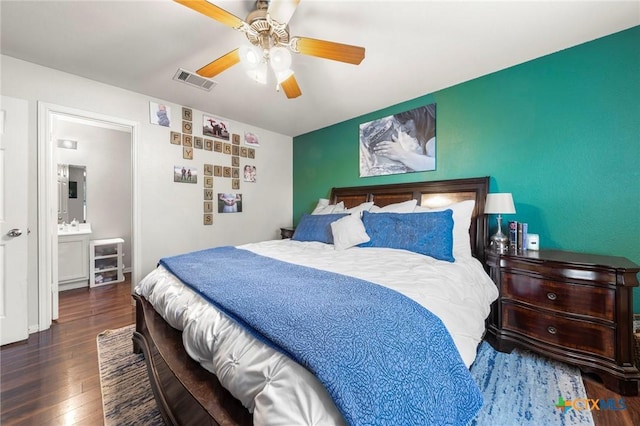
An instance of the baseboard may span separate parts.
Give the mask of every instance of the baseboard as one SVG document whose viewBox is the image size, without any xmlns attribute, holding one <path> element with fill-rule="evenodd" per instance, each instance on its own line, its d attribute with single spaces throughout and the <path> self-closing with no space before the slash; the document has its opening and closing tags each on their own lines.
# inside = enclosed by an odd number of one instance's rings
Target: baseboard
<svg viewBox="0 0 640 426">
<path fill-rule="evenodd" d="M 83 280 L 79 281 L 71 282 L 63 284 L 59 284 L 58 291 L 60 292 L 73 289 L 84 288 L 89 287 L 89 284 L 87 280 Z"/>
</svg>

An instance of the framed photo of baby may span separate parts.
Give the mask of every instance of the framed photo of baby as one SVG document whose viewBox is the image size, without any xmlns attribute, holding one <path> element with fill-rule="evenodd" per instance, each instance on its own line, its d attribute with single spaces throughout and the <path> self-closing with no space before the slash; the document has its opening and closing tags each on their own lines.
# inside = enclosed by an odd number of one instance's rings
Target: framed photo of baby
<svg viewBox="0 0 640 426">
<path fill-rule="evenodd" d="M 431 171 L 436 170 L 436 103 L 420 107 L 361 124 L 359 132 L 360 172 L 360 177 Z"/>
<path fill-rule="evenodd" d="M 153 124 L 162 126 L 167 127 L 171 126 L 170 120 L 171 114 L 171 108 L 165 104 L 161 104 L 154 102 L 150 102 L 150 123 Z"/>
</svg>

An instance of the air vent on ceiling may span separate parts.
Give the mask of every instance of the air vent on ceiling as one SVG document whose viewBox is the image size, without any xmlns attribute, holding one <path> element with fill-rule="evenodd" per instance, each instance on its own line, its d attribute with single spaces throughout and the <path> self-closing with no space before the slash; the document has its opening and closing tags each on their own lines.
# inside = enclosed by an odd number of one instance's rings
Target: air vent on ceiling
<svg viewBox="0 0 640 426">
<path fill-rule="evenodd" d="M 204 78 L 194 73 L 187 71 L 183 69 L 179 68 L 173 78 L 173 80 L 180 81 L 185 83 L 199 88 L 203 90 L 210 91 L 217 83 L 212 80 Z"/>
</svg>

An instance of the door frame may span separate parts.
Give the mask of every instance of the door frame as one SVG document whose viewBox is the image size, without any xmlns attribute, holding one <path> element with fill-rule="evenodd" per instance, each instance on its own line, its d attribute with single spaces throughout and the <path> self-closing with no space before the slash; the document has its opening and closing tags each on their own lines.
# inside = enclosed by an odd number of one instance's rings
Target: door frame
<svg viewBox="0 0 640 426">
<path fill-rule="evenodd" d="M 50 327 L 55 314 L 52 303 L 57 301 L 58 284 L 57 275 L 57 229 L 56 164 L 56 144 L 52 137 L 53 117 L 59 116 L 79 120 L 101 126 L 129 132 L 131 136 L 132 198 L 132 266 L 132 286 L 139 281 L 140 243 L 140 228 L 139 183 L 137 161 L 139 123 L 125 119 L 38 101 L 38 241 L 38 313 L 39 331 L 45 330 Z"/>
</svg>

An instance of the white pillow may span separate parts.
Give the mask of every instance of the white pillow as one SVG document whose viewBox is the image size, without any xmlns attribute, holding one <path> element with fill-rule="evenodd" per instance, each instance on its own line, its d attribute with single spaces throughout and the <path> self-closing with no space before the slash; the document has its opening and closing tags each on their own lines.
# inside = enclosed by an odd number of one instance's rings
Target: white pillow
<svg viewBox="0 0 640 426">
<path fill-rule="evenodd" d="M 364 202 L 359 205 L 345 210 L 346 213 L 349 213 L 353 215 L 362 216 L 362 212 L 365 211 L 369 211 L 372 207 L 375 204 L 372 202 Z"/>
<path fill-rule="evenodd" d="M 472 215 L 475 204 L 475 200 L 467 200 L 447 206 L 433 209 L 420 206 L 416 206 L 414 212 L 433 212 L 451 209 L 453 213 L 454 226 L 453 231 L 453 257 L 457 260 L 463 258 L 468 258 L 472 257 L 469 230 Z"/>
<path fill-rule="evenodd" d="M 369 211 L 373 213 L 382 213 L 382 212 L 386 213 L 390 212 L 397 213 L 409 213 L 413 212 L 417 204 L 417 200 L 413 199 L 404 202 L 396 203 L 387 205 L 383 207 L 376 206 L 372 206 Z"/>
<path fill-rule="evenodd" d="M 351 214 L 331 223 L 331 227 L 333 236 L 333 243 L 336 250 L 344 250 L 365 242 L 369 242 L 370 238 L 366 231 L 363 223 L 358 214 Z"/>
<path fill-rule="evenodd" d="M 339 213 L 344 212 L 345 208 L 344 207 L 344 203 L 342 202 L 332 205 L 329 204 L 329 200 L 321 198 L 311 214 L 315 215 L 320 214 L 326 214 Z"/>
</svg>

